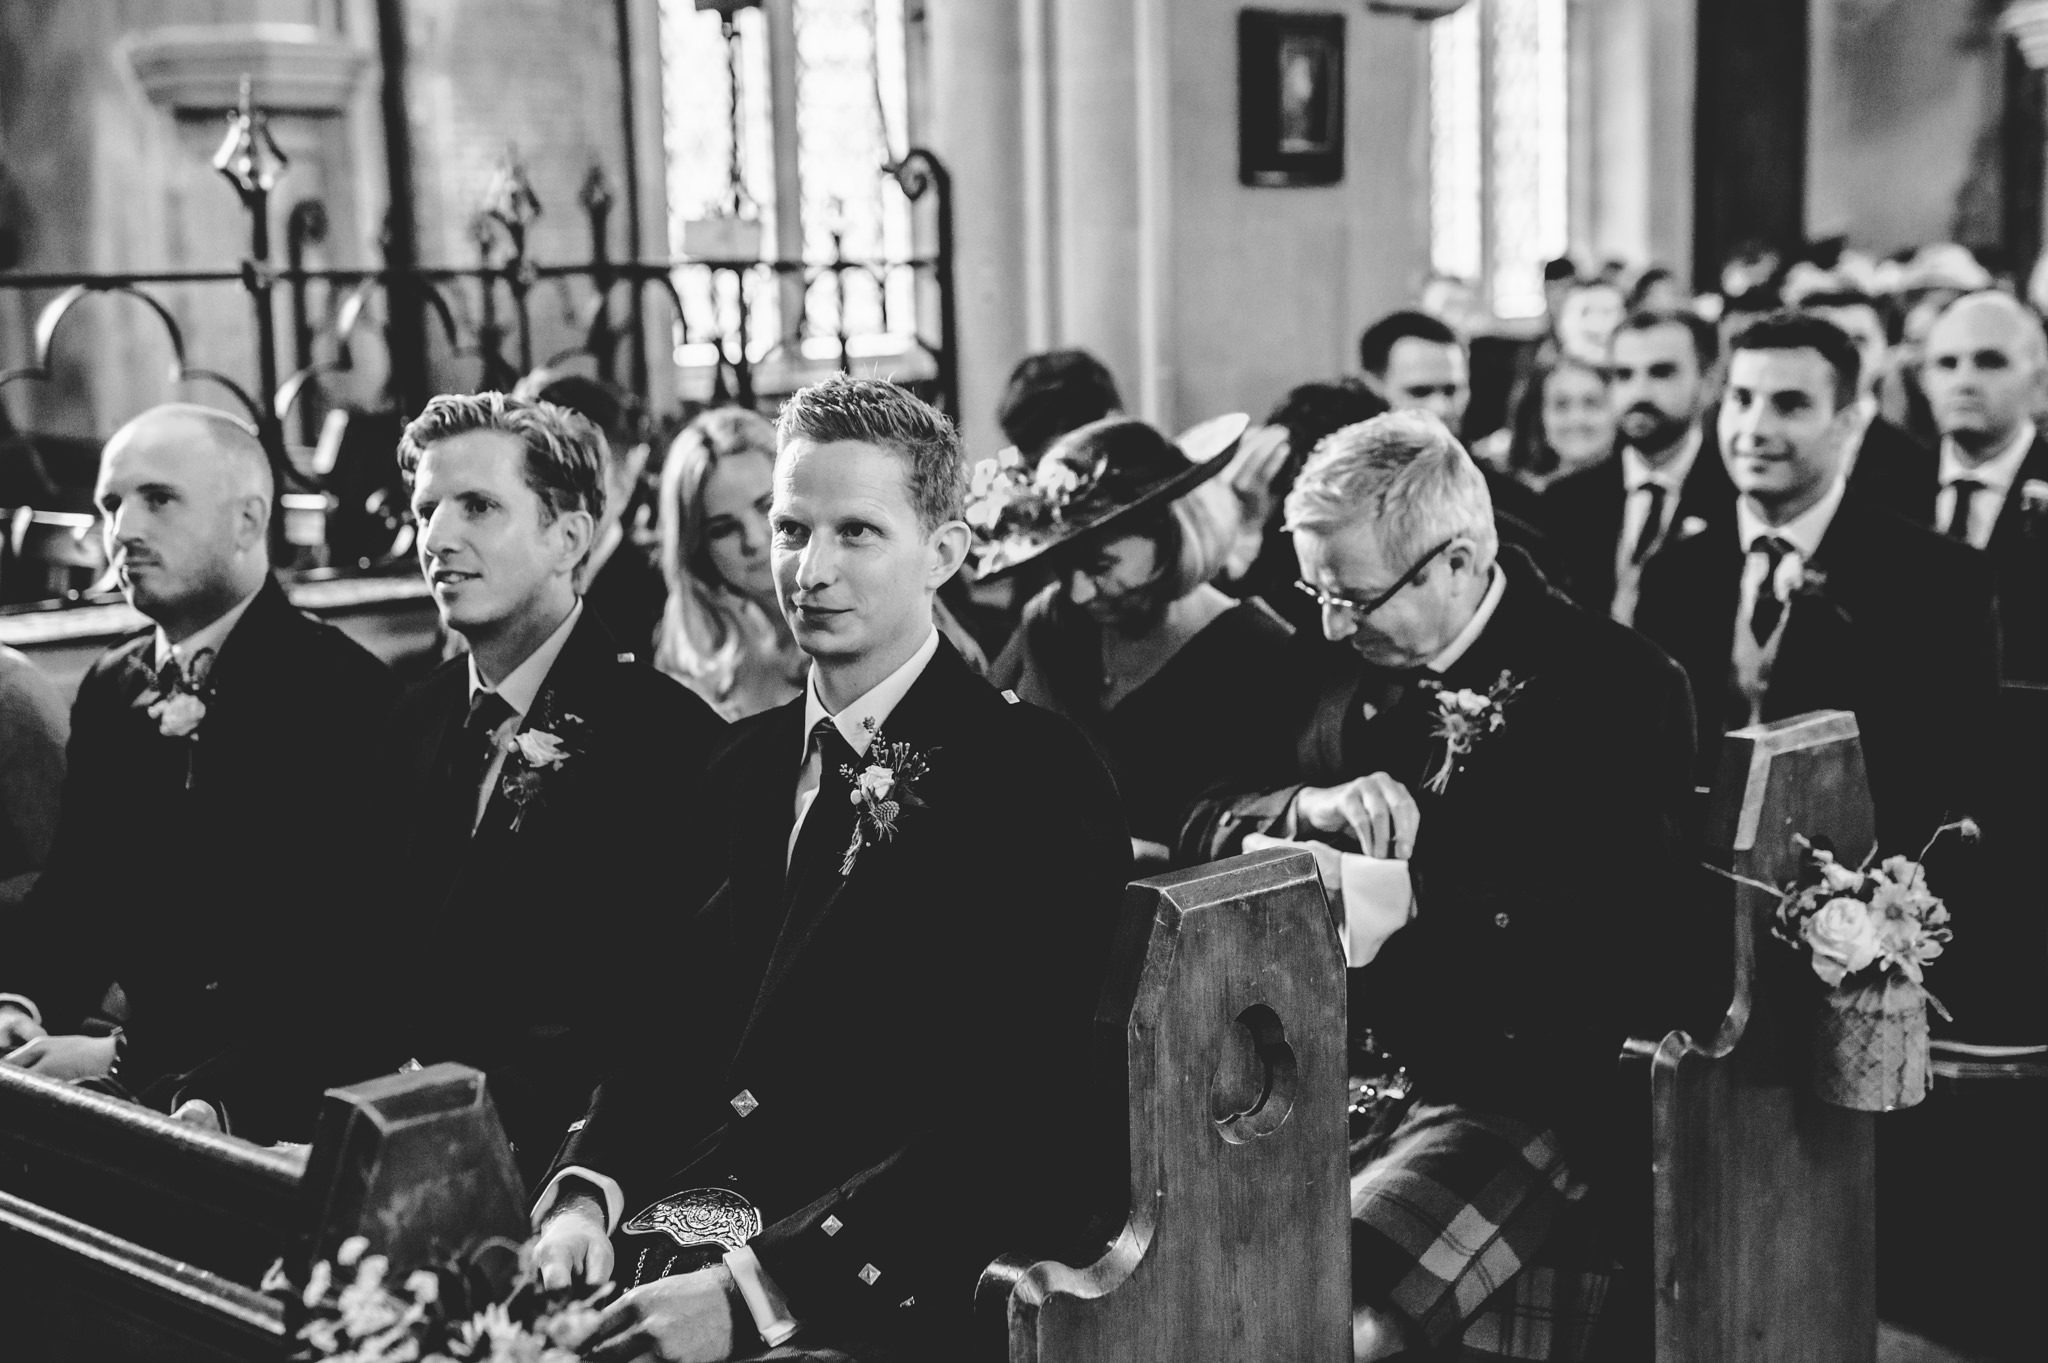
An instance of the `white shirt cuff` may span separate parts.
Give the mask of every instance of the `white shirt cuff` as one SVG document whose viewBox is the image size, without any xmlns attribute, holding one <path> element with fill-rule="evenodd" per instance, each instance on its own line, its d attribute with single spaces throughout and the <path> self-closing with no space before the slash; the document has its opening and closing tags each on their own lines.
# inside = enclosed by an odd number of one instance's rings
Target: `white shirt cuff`
<svg viewBox="0 0 2048 1363">
<path fill-rule="evenodd" d="M 757 1331 L 766 1345 L 773 1347 L 782 1344 L 797 1331 L 799 1323 L 790 1313 L 787 1302 L 780 1289 L 768 1275 L 751 1248 L 744 1245 L 725 1254 L 723 1259 L 747 1305 Z"/>
<path fill-rule="evenodd" d="M 21 995 L 10 993 L 0 993 L 0 1005 L 13 1005 L 23 1010 L 38 1026 L 42 1025 L 42 1017 L 36 1004 L 30 999 Z"/>
<path fill-rule="evenodd" d="M 1355 969 L 1371 962 L 1388 939 L 1414 916 L 1414 897 L 1408 862 L 1344 852 L 1339 863 L 1342 893 L 1344 947 L 1348 966 Z"/>
<path fill-rule="evenodd" d="M 537 1230 L 555 1207 L 560 1195 L 560 1186 L 563 1180 L 572 1176 L 583 1179 L 600 1190 L 604 1200 L 607 1235 L 615 1233 L 623 1214 L 623 1190 L 615 1180 L 582 1166 L 568 1166 L 557 1173 L 544 1188 L 535 1203 L 532 1214 L 532 1224 Z"/>
</svg>

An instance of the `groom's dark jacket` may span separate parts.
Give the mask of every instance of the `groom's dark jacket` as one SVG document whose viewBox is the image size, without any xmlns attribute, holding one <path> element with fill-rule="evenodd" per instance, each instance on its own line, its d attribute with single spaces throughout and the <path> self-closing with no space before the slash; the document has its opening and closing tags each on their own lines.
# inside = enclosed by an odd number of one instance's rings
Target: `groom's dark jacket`
<svg viewBox="0 0 2048 1363">
<path fill-rule="evenodd" d="M 75 702 L 60 826 L 50 860 L 0 966 L 0 988 L 35 998 L 52 1032 L 71 1032 L 98 1011 L 111 983 L 125 994 L 128 1041 L 118 1078 L 132 1093 L 161 1106 L 189 1086 L 222 1104 L 234 1132 L 259 1140 L 306 1139 L 327 1071 L 318 1031 L 333 1018 L 340 982 L 327 967 L 355 928 L 339 888 L 339 870 L 363 858 L 373 793 L 372 741 L 387 720 L 397 686 L 382 663 L 342 632 L 294 609 L 275 580 L 266 582 L 223 643 L 210 669 L 207 711 L 194 739 L 166 736 L 147 711 L 155 697 L 153 629 L 108 651 L 84 677 Z"/>
<path fill-rule="evenodd" d="M 1248 832 L 1293 836 L 1290 808 L 1297 791 L 1386 772 L 1410 791 L 1422 813 L 1411 862 L 1416 912 L 1367 965 L 1349 972 L 1352 1037 L 1369 1030 L 1382 1050 L 1409 1067 L 1424 1095 L 1553 1127 L 1575 1148 L 1574 1136 L 1597 1126 L 1620 1047 L 1633 1031 L 1662 1019 L 1655 999 L 1673 1000 L 1691 930 L 1682 902 L 1681 826 L 1690 796 L 1694 726 L 1684 674 L 1636 633 L 1570 603 L 1513 555 L 1502 558 L 1506 593 L 1480 635 L 1440 678 L 1442 690 L 1488 692 L 1505 672 L 1524 687 L 1503 709 L 1504 727 L 1483 736 L 1440 794 L 1426 785 L 1445 748 L 1435 736 L 1439 690 L 1411 681 L 1390 696 L 1388 673 L 1359 662 L 1350 679 L 1331 688 L 1297 740 L 1293 781 L 1272 790 L 1217 793 L 1194 808 L 1181 851 L 1196 860 L 1234 853 Z"/>
<path fill-rule="evenodd" d="M 751 1245 L 805 1327 L 798 1343 L 859 1344 L 859 1357 L 961 1357 L 978 1275 L 998 1254 L 1042 1244 L 1082 1177 L 1086 1036 L 1131 855 L 1110 776 L 1068 722 L 997 694 L 944 642 L 881 729 L 929 760 L 893 840 L 864 847 L 847 877 L 840 872 L 856 817 L 844 779 L 828 768 L 785 872 L 795 789 L 806 748 L 803 699 L 741 722 L 710 774 L 720 840 L 730 843 L 730 872 L 672 962 L 639 962 L 620 983 L 656 974 L 667 991 L 672 1023 L 642 1067 L 607 1084 L 560 1162 L 604 1173 L 623 1186 L 626 1217 L 667 1194 L 712 1185 L 736 1191 L 760 1209 L 765 1227 Z"/>
<path fill-rule="evenodd" d="M 671 679 L 629 658 L 594 612 L 583 611 L 520 727 L 557 733 L 572 749 L 561 768 L 541 774 L 539 796 L 521 812 L 508 796 L 502 771 L 472 836 L 436 815 L 447 803 L 444 745 L 461 736 L 469 705 L 467 659 L 450 659 L 400 701 L 386 760 L 402 794 L 394 810 L 400 865 L 378 870 L 389 915 L 382 954 L 394 1009 L 368 1067 L 451 1060 L 481 1068 L 529 1184 L 546 1169 L 571 1122 L 583 1115 L 599 1077 L 641 1030 L 661 1023 L 677 992 L 690 989 L 695 965 L 655 949 L 667 922 L 698 908 L 714 886 L 718 849 L 702 803 L 704 769 L 726 726 L 702 701 Z"/>
</svg>

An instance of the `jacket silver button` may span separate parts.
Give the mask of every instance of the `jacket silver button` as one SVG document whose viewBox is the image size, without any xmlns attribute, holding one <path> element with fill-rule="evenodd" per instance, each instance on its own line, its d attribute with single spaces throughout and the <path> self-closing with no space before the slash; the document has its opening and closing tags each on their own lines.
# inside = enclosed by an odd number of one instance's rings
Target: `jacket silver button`
<svg viewBox="0 0 2048 1363">
<path fill-rule="evenodd" d="M 1504 912 L 1499 912 L 1493 917 L 1494 925 L 1498 928 L 1504 929 L 1510 926 L 1511 919 L 1508 913 Z"/>
</svg>

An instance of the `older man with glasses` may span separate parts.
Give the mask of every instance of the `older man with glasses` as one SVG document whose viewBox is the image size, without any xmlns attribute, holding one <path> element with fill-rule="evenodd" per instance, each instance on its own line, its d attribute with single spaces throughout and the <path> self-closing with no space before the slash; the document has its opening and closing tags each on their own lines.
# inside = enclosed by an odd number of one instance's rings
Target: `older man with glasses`
<svg viewBox="0 0 2048 1363">
<path fill-rule="evenodd" d="M 1319 601 L 1324 635 L 1359 655 L 1349 684 L 1330 688 L 1297 745 L 1296 782 L 1278 789 L 1216 794 L 1199 807 L 1184 832 L 1184 851 L 1207 857 L 1291 842 L 1316 854 L 1351 960 L 1355 1347 L 1359 1359 L 1448 1345 L 1485 1309 L 1513 1339 L 1516 1320 L 1583 1325 L 1605 1287 L 1596 1274 L 1520 1274 L 1601 1175 L 1600 1147 L 1611 1137 L 1601 1100 L 1622 1041 L 1686 997 L 1672 979 L 1688 953 L 1645 914 L 1645 887 L 1682 884 L 1679 824 L 1691 787 L 1693 716 L 1684 672 L 1637 634 L 1569 603 L 1498 539 L 1481 471 L 1435 417 L 1399 411 L 1336 432 L 1311 457 L 1286 503 L 1305 590 Z M 1670 931 L 1682 931 L 1686 915 L 1666 903 Z"/>
</svg>

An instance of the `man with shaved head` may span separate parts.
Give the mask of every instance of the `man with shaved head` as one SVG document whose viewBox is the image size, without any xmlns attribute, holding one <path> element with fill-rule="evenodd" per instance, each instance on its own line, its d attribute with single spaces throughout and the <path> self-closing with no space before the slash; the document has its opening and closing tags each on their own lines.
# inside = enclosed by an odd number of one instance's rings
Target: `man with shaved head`
<svg viewBox="0 0 2048 1363">
<path fill-rule="evenodd" d="M 0 1059 L 48 1077 L 82 1081 L 168 1109 L 195 1093 L 207 1101 L 187 1114 L 259 1139 L 303 1138 L 330 1072 L 319 1033 L 325 992 L 317 963 L 337 953 L 304 953 L 308 929 L 333 922 L 333 864 L 358 850 L 352 831 L 372 800 L 366 754 L 396 692 L 384 665 L 338 630 L 295 611 L 270 573 L 267 541 L 275 485 L 264 449 L 245 424 L 214 409 L 176 403 L 151 409 L 121 428 L 104 447 L 95 493 L 109 558 L 128 600 L 152 625 L 106 653 L 85 676 L 73 708 L 62 816 L 50 859 L 0 967 L 0 1026 Z"/>
<path fill-rule="evenodd" d="M 1954 539 L 1988 553 L 1996 569 L 2004 638 L 2003 669 L 2007 680 L 2048 681 L 2048 450 L 2033 418 L 2043 404 L 2048 352 L 2040 320 L 2020 301 L 2002 292 L 1986 291 L 1964 295 L 1942 313 L 1926 337 L 1921 378 L 1942 437 L 1940 451 L 1924 460 L 1916 518 Z"/>
</svg>

